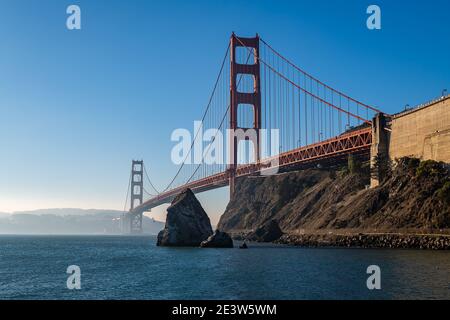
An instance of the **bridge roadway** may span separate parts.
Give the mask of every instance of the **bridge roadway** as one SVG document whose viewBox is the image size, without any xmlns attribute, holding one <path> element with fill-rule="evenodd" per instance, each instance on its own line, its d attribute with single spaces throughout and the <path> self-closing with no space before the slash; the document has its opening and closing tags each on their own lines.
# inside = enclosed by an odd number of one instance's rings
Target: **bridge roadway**
<svg viewBox="0 0 450 320">
<path fill-rule="evenodd" d="M 323 163 L 344 158 L 350 154 L 358 154 L 369 155 L 372 141 L 372 128 L 369 126 L 362 129 L 347 132 L 333 138 L 317 143 L 298 148 L 281 154 L 275 157 L 263 159 L 257 163 L 243 165 L 239 165 L 236 169 L 236 177 L 260 174 L 265 170 L 277 168 L 280 170 L 286 170 L 290 167 L 300 167 L 315 164 Z M 194 193 L 198 193 L 226 186 L 229 184 L 229 171 L 225 171 L 205 178 L 190 182 L 186 184 L 164 192 L 144 202 L 132 210 L 130 214 L 136 214 L 148 211 L 153 208 L 166 203 L 170 203 L 178 193 L 189 187 Z M 278 161 L 274 161 L 275 165 L 271 162 L 278 157 Z"/>
</svg>

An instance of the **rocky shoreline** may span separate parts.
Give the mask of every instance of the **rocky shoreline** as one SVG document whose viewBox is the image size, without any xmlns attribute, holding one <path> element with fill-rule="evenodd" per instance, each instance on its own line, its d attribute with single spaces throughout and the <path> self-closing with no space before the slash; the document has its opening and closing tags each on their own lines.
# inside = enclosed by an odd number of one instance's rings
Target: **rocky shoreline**
<svg viewBox="0 0 450 320">
<path fill-rule="evenodd" d="M 407 157 L 395 160 L 395 164 L 389 165 L 385 179 L 376 188 L 368 188 L 372 172 L 368 165 L 349 156 L 347 165 L 327 168 L 307 168 L 302 170 L 285 172 L 276 175 L 263 177 L 242 177 L 236 181 L 236 190 L 218 224 L 219 229 L 230 234 L 233 238 L 250 241 L 270 242 L 309 247 L 404 248 L 446 250 L 450 249 L 450 164 L 428 160 L 424 161 Z M 269 225 L 270 221 L 276 221 L 278 228 Z M 281 238 L 277 228 L 284 234 Z"/>
<path fill-rule="evenodd" d="M 371 248 L 392 248 L 415 249 L 442 250 L 450 250 L 450 235 L 418 235 L 396 234 L 361 234 L 349 235 L 327 234 L 305 234 L 299 235 L 289 234 L 285 234 L 274 243 L 305 247 L 348 247 Z"/>
</svg>

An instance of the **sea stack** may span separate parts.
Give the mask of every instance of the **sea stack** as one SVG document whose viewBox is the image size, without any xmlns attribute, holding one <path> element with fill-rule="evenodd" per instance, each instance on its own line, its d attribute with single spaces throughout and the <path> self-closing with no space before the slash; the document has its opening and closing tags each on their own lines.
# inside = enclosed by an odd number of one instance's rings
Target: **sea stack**
<svg viewBox="0 0 450 320">
<path fill-rule="evenodd" d="M 206 240 L 213 233 L 210 220 L 206 213 L 192 191 L 190 189 L 186 189 L 176 196 L 167 210 L 167 215 L 165 227 L 158 235 L 157 244 L 159 246 L 175 246 L 198 247 L 202 241 Z"/>
</svg>

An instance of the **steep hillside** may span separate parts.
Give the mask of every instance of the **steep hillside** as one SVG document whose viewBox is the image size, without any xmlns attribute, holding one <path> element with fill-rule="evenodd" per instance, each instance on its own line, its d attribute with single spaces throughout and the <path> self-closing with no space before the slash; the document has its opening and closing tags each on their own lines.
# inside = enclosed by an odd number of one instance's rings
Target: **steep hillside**
<svg viewBox="0 0 450 320">
<path fill-rule="evenodd" d="M 365 230 L 387 232 L 403 230 L 430 231 L 450 228 L 450 181 L 449 172 L 446 165 L 430 161 L 420 163 L 418 160 L 405 158 L 400 160 L 390 177 L 377 188 L 367 189 L 370 176 L 368 170 L 359 170 L 355 173 L 350 173 L 345 170 L 333 171 L 322 169 L 310 169 L 266 177 L 254 177 L 244 178 L 237 181 L 235 197 L 231 200 L 219 222 L 218 229 L 233 233 L 247 232 L 256 228 L 271 219 L 276 219 L 284 232 L 342 230 L 358 231 Z"/>
</svg>

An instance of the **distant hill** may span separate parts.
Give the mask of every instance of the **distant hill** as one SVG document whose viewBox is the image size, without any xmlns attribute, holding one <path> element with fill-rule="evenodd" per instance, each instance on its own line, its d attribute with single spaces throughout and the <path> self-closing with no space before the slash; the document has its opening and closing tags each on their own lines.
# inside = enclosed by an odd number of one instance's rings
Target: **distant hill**
<svg viewBox="0 0 450 320">
<path fill-rule="evenodd" d="M 122 211 L 112 210 L 103 210 L 91 209 L 87 210 L 71 208 L 47 209 L 28 211 L 15 212 L 12 214 L 0 214 L 0 234 L 121 234 L 121 219 Z M 145 234 L 156 234 L 164 228 L 164 223 L 152 219 L 145 216 L 143 218 L 143 229 Z"/>
<path fill-rule="evenodd" d="M 22 214 L 45 215 L 55 215 L 59 216 L 76 215 L 112 215 L 110 214 L 116 215 L 120 215 L 123 211 L 115 210 L 93 209 L 66 208 L 52 208 L 48 209 L 42 209 L 26 211 L 16 211 L 12 214 Z"/>
<path fill-rule="evenodd" d="M 0 218 L 5 217 L 9 217 L 10 215 L 10 213 L 0 212 Z"/>
</svg>

